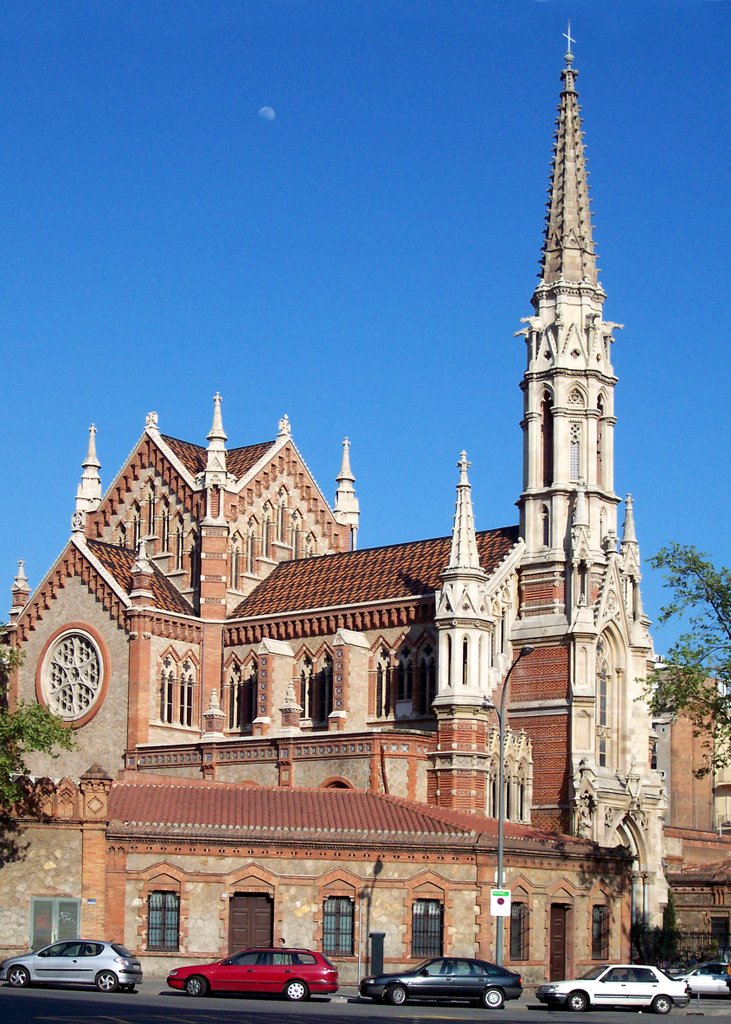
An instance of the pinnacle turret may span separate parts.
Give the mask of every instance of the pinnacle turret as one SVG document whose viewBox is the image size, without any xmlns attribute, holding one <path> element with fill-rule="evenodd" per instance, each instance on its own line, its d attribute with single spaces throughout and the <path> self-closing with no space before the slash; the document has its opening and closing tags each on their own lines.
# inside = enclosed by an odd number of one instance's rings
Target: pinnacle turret
<svg viewBox="0 0 731 1024">
<path fill-rule="evenodd" d="M 96 428 L 93 423 L 89 429 L 89 439 L 86 457 L 82 463 L 82 476 L 76 493 L 75 510 L 72 520 L 72 530 L 77 531 L 84 529 L 86 514 L 95 511 L 101 502 L 102 494 L 101 478 L 99 472 L 101 464 L 97 456 L 95 442 Z"/>
<path fill-rule="evenodd" d="M 460 471 L 460 476 L 457 488 L 457 495 L 449 562 L 447 570 L 475 570 L 482 573 L 477 549 L 471 493 L 471 486 L 467 475 L 470 464 L 467 459 L 466 452 L 462 451 L 457 465 Z"/>
<path fill-rule="evenodd" d="M 549 199 L 540 276 L 545 285 L 561 280 L 597 285 L 596 259 L 593 242 L 589 196 L 580 111 L 576 86 L 577 71 L 573 66 L 570 29 L 568 35 L 569 46 L 565 57 L 566 65 L 561 73 L 563 85 L 556 124 Z"/>
<path fill-rule="evenodd" d="M 337 522 L 350 527 L 351 535 L 351 548 L 355 550 L 357 533 L 359 522 L 359 503 L 353 486 L 355 479 L 351 469 L 349 453 L 350 447 L 349 438 L 344 438 L 343 443 L 343 451 L 340 471 L 336 479 L 337 485 L 333 512 Z"/>
<path fill-rule="evenodd" d="M 207 487 L 214 483 L 221 486 L 225 483 L 227 471 L 226 462 L 226 449 L 225 444 L 227 436 L 223 428 L 221 410 L 221 395 L 217 392 L 214 396 L 214 406 L 212 426 L 207 436 L 209 443 L 207 450 L 206 475 L 205 483 Z"/>
</svg>

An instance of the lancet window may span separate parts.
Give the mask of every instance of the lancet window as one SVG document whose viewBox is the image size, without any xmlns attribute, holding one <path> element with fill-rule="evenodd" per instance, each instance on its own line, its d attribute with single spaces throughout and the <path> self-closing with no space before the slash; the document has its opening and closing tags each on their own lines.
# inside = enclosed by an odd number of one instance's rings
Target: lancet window
<svg viewBox="0 0 731 1024">
<path fill-rule="evenodd" d="M 180 675 L 179 718 L 179 724 L 186 726 L 191 726 L 193 718 L 194 672 L 190 661 L 187 660 L 183 664 Z"/>
<path fill-rule="evenodd" d="M 551 395 L 545 391 L 541 404 L 541 433 L 542 455 L 542 486 L 550 486 L 553 482 L 553 405 Z"/>
<path fill-rule="evenodd" d="M 408 701 L 413 699 L 413 665 L 412 652 L 406 648 L 399 653 L 397 668 L 397 700 L 402 701 Z"/>
<path fill-rule="evenodd" d="M 436 660 L 432 646 L 427 643 L 421 650 L 419 654 L 415 707 L 416 713 L 425 714 L 429 713 L 432 703 L 436 696 L 437 686 Z"/>
<path fill-rule="evenodd" d="M 161 551 L 166 552 L 169 550 L 170 540 L 170 509 L 167 500 L 161 501 L 160 518 L 160 533 Z"/>
<path fill-rule="evenodd" d="M 391 696 L 391 664 L 390 655 L 387 649 L 383 648 L 378 657 L 376 665 L 375 678 L 375 712 L 377 717 L 384 717 L 389 715 L 392 707 Z"/>
<path fill-rule="evenodd" d="M 228 730 L 243 732 L 249 730 L 256 715 L 257 666 L 252 663 L 247 669 L 235 662 L 229 670 L 226 687 L 225 702 Z"/>
</svg>

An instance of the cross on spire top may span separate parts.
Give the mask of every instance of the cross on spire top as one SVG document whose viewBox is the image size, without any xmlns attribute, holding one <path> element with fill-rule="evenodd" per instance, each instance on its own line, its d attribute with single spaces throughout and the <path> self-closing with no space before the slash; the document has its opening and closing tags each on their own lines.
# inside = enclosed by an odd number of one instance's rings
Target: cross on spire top
<svg viewBox="0 0 731 1024">
<path fill-rule="evenodd" d="M 578 41 L 571 36 L 570 23 L 570 19 L 568 22 L 567 33 L 562 34 L 567 40 L 567 51 L 566 56 L 567 62 L 570 62 L 570 59 L 573 58 L 572 47 L 572 43 Z"/>
</svg>

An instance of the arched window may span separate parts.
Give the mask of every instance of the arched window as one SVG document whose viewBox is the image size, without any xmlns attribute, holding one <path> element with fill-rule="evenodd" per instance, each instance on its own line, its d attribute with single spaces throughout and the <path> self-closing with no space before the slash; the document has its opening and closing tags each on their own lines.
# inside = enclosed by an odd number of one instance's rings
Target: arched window
<svg viewBox="0 0 731 1024">
<path fill-rule="evenodd" d="M 122 548 L 126 547 L 126 541 L 127 535 L 126 526 L 122 521 L 118 528 L 118 546 Z"/>
<path fill-rule="evenodd" d="M 391 670 L 389 652 L 384 648 L 379 655 L 376 667 L 376 675 L 375 712 L 377 717 L 382 717 L 388 715 L 391 707 L 390 698 L 390 678 Z"/>
<path fill-rule="evenodd" d="M 152 536 L 155 532 L 155 504 L 154 491 L 151 489 L 148 495 L 146 506 L 146 532 L 148 536 Z"/>
<path fill-rule="evenodd" d="M 467 637 L 464 637 L 462 643 L 462 667 L 461 671 L 462 679 L 462 685 L 467 687 L 469 679 L 469 641 Z"/>
<path fill-rule="evenodd" d="M 301 557 L 301 527 L 298 514 L 296 512 L 292 519 L 292 555 L 293 559 L 297 559 Z"/>
<path fill-rule="evenodd" d="M 597 644 L 596 722 L 597 730 L 597 761 L 600 767 L 608 766 L 608 757 L 610 733 L 609 722 L 610 681 L 611 666 L 609 656 L 608 645 L 601 637 Z"/>
<path fill-rule="evenodd" d="M 262 523 L 262 556 L 266 558 L 271 558 L 271 525 L 270 514 L 267 510 L 264 515 Z"/>
<path fill-rule="evenodd" d="M 550 515 L 548 507 L 545 505 L 541 505 L 540 514 L 542 533 L 542 543 L 544 547 L 550 547 Z"/>
<path fill-rule="evenodd" d="M 192 726 L 194 682 L 194 675 L 193 668 L 190 662 L 186 660 L 183 664 L 181 671 L 180 680 L 179 721 L 181 725 L 188 726 Z"/>
<path fill-rule="evenodd" d="M 133 549 L 136 553 L 139 548 L 141 533 L 141 519 L 139 506 L 135 503 L 132 507 L 132 523 L 133 545 Z"/>
<path fill-rule="evenodd" d="M 165 723 L 172 724 L 174 718 L 175 702 L 175 672 L 173 663 L 171 657 L 166 657 L 163 662 L 160 679 L 160 720 Z"/>
<path fill-rule="evenodd" d="M 255 572 L 255 551 L 256 537 L 254 523 L 249 525 L 246 544 L 246 572 L 252 576 Z"/>
<path fill-rule="evenodd" d="M 165 552 L 169 551 L 170 537 L 170 510 L 168 502 L 163 499 L 161 506 L 160 518 L 161 528 L 160 534 L 161 544 L 161 551 Z"/>
<path fill-rule="evenodd" d="M 402 701 L 412 700 L 413 696 L 413 667 L 411 651 L 407 650 L 402 650 L 399 655 L 397 671 L 397 700 Z"/>
<path fill-rule="evenodd" d="M 241 550 L 241 539 L 237 534 L 233 540 L 230 557 L 230 573 L 229 584 L 232 589 L 238 589 L 240 574 Z"/>
<path fill-rule="evenodd" d="M 305 557 L 309 558 L 314 554 L 315 550 L 315 540 L 313 534 L 308 534 L 305 544 Z"/>
<path fill-rule="evenodd" d="M 553 482 L 553 406 L 550 394 L 545 391 L 541 404 L 541 431 L 542 453 L 542 480 L 543 486 L 550 486 Z"/>
<path fill-rule="evenodd" d="M 314 678 L 314 695 L 312 713 L 312 720 L 314 725 L 322 726 L 327 725 L 329 716 L 333 709 L 333 660 L 330 654 L 326 654 L 321 667 Z"/>
<path fill-rule="evenodd" d="M 184 558 L 184 537 L 182 520 L 178 519 L 176 522 L 175 533 L 175 570 L 182 570 Z"/>
<path fill-rule="evenodd" d="M 190 576 L 190 586 L 194 588 L 199 584 L 200 578 L 200 549 L 198 536 L 196 530 L 191 530 L 189 537 L 189 554 Z"/>
<path fill-rule="evenodd" d="M 279 496 L 279 502 L 277 512 L 277 542 L 284 543 L 286 536 L 286 494 L 283 490 Z"/>
<path fill-rule="evenodd" d="M 599 397 L 597 405 L 598 410 L 596 444 L 596 476 L 597 482 L 600 487 L 604 487 L 603 460 L 603 448 L 604 422 L 605 412 L 603 399 Z"/>
<path fill-rule="evenodd" d="M 422 648 L 419 658 L 418 688 L 417 699 L 417 711 L 422 714 L 428 713 L 436 696 L 437 685 L 436 674 L 436 661 L 432 647 L 427 644 Z"/>
<path fill-rule="evenodd" d="M 243 685 L 240 665 L 236 664 L 230 668 L 228 679 L 226 697 L 227 724 L 229 730 L 240 730 L 242 726 L 241 714 L 242 706 L 242 697 Z"/>
<path fill-rule="evenodd" d="M 313 663 L 310 657 L 306 655 L 300 674 L 300 697 L 299 702 L 303 710 L 302 717 L 306 719 L 312 719 L 313 677 Z"/>
<path fill-rule="evenodd" d="M 452 639 L 451 635 L 447 634 L 446 641 L 446 659 L 447 663 L 446 666 L 447 686 L 450 690 L 453 684 L 452 669 Z"/>
</svg>

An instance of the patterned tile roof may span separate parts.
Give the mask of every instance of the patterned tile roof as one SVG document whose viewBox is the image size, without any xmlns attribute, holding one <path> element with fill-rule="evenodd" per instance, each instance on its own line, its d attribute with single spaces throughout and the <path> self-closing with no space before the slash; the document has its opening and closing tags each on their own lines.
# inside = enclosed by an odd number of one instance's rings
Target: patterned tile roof
<svg viewBox="0 0 731 1024">
<path fill-rule="evenodd" d="M 153 835 L 181 835 L 205 838 L 256 838 L 260 841 L 303 841 L 325 843 L 372 842 L 386 836 L 390 845 L 401 844 L 472 846 L 478 843 L 493 846 L 497 832 L 496 820 L 442 809 L 365 791 L 332 789 L 318 790 L 270 788 L 126 773 L 111 788 L 109 810 L 111 828 L 115 833 Z M 508 822 L 505 826 L 506 839 L 513 843 L 561 844 L 562 849 L 586 850 L 587 841 Z"/>
<path fill-rule="evenodd" d="M 97 540 L 88 539 L 86 543 L 90 551 L 113 577 L 121 589 L 128 595 L 131 588 L 131 575 L 136 556 L 131 550 Z M 168 579 L 153 565 L 151 588 L 154 606 L 163 610 L 173 611 L 192 616 L 193 610 L 191 606 Z"/>
<path fill-rule="evenodd" d="M 231 619 L 298 612 L 310 609 L 372 603 L 376 601 L 407 599 L 432 592 L 439 587 L 441 574 L 449 560 L 450 536 L 433 539 L 321 556 L 282 563 L 231 613 Z M 488 574 L 498 566 L 518 540 L 518 527 L 508 527 L 476 534 L 481 566 Z"/>
<path fill-rule="evenodd" d="M 166 435 L 160 435 L 164 441 L 193 477 L 206 470 L 207 448 Z M 238 448 L 234 448 L 227 451 L 227 469 L 238 479 L 242 478 L 274 444 L 274 440 Z"/>
</svg>

